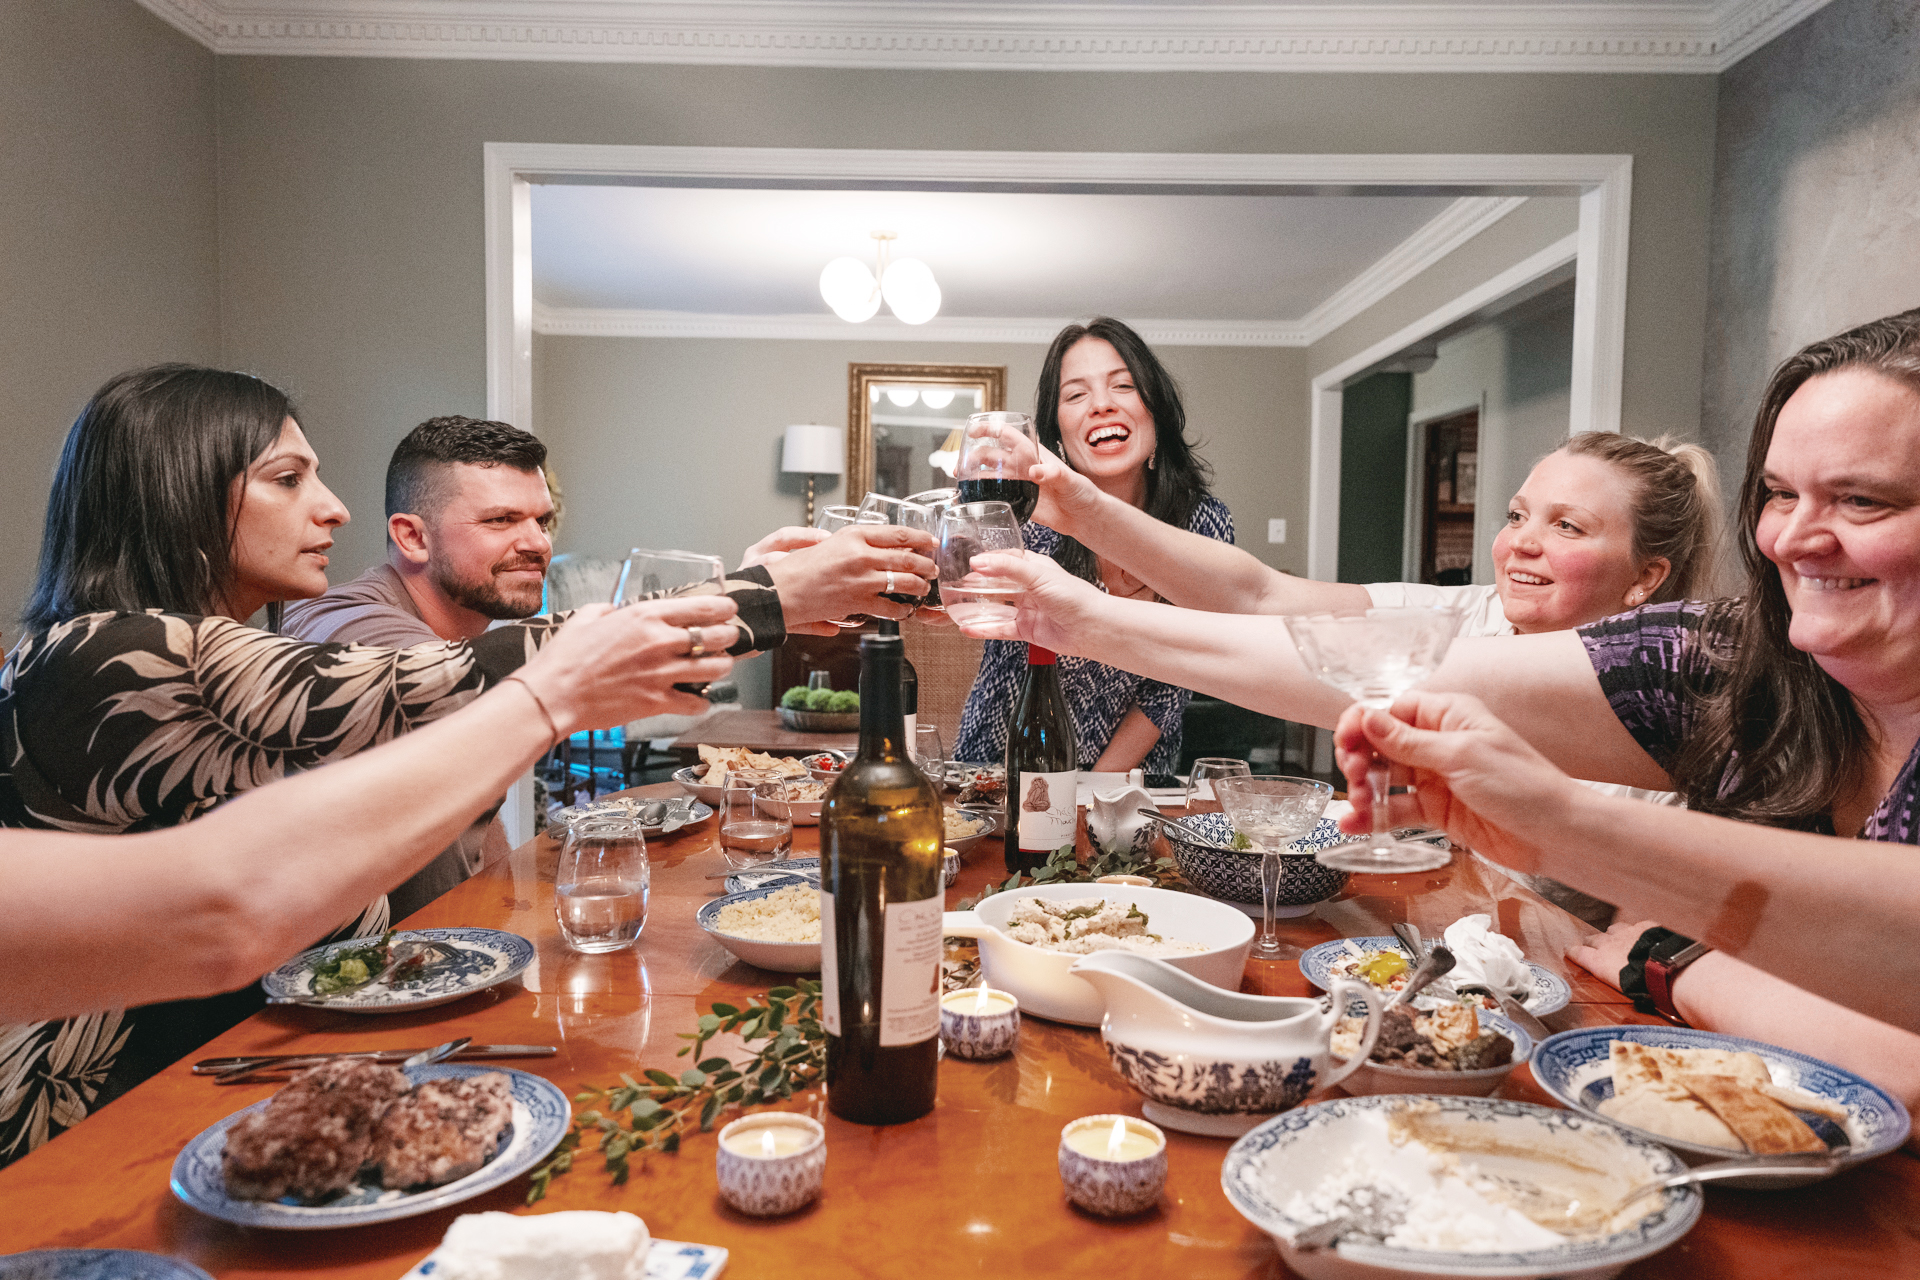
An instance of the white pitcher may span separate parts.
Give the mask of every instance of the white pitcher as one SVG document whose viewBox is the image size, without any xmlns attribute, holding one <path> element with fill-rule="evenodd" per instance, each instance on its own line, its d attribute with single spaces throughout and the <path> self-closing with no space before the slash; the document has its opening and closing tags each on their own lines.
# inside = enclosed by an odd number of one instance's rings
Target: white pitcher
<svg viewBox="0 0 1920 1280">
<path fill-rule="evenodd" d="M 1100 992 L 1107 1004 L 1100 1031 L 1117 1072 L 1148 1097 L 1147 1118 L 1190 1131 L 1227 1133 L 1243 1131 L 1267 1116 L 1296 1106 L 1308 1093 L 1338 1083 L 1367 1060 L 1377 1037 L 1385 994 L 1365 982 L 1334 979 L 1331 1008 L 1323 1013 L 1318 999 L 1247 995 L 1205 983 L 1160 959 L 1112 949 L 1081 957 L 1070 970 Z M 1328 1045 L 1336 1024 L 1351 1001 L 1366 1005 L 1366 1021 L 1357 1054 L 1336 1065 Z"/>
<path fill-rule="evenodd" d="M 1089 836 L 1098 850 L 1111 854 L 1129 852 L 1143 857 L 1150 848 L 1154 832 L 1151 820 L 1140 814 L 1139 809 L 1155 807 L 1152 797 L 1143 786 L 1135 784 L 1091 793 L 1087 821 Z"/>
</svg>

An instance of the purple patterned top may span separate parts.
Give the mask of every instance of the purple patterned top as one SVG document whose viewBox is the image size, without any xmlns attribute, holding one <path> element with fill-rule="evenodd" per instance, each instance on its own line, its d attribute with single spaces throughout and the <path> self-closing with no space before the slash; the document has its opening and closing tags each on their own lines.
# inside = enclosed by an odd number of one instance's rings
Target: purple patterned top
<svg viewBox="0 0 1920 1280">
<path fill-rule="evenodd" d="M 1635 739 L 1663 768 L 1670 768 L 1682 742 L 1698 723 L 1701 697 L 1710 692 L 1717 677 L 1709 655 L 1729 650 L 1731 634 L 1707 626 L 1708 605 L 1697 600 L 1644 606 L 1577 629 L 1611 708 Z M 1920 844 L 1920 746 L 1916 744 L 1888 792 L 1857 834 L 1861 839 Z M 1721 791 L 1729 790 L 1737 761 L 1729 758 Z M 1831 820 L 1823 816 L 1814 830 L 1833 835 Z"/>
</svg>

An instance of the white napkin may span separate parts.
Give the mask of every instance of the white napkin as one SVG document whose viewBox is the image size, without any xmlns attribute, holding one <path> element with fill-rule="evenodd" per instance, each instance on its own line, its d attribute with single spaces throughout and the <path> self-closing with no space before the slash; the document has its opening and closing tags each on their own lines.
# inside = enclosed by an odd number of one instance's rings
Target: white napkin
<svg viewBox="0 0 1920 1280">
<path fill-rule="evenodd" d="M 1481 986 L 1520 999 L 1532 988 L 1532 977 L 1521 950 L 1513 940 L 1490 930 L 1491 918 L 1487 913 L 1464 916 L 1444 930 L 1444 942 L 1457 959 L 1448 979 L 1454 987 Z"/>
</svg>

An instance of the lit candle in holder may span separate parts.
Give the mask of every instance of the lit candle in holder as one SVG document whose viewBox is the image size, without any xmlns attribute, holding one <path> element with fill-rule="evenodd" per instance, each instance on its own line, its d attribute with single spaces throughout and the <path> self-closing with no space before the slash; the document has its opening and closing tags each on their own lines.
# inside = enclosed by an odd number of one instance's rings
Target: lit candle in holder
<svg viewBox="0 0 1920 1280">
<path fill-rule="evenodd" d="M 948 1051 L 961 1058 L 976 1060 L 996 1058 L 1011 1052 L 1017 1042 L 1020 1020 L 1018 999 L 1008 992 L 982 987 L 947 993 L 941 1000 L 941 1037 Z"/>
<path fill-rule="evenodd" d="M 722 1196 L 738 1211 L 756 1216 L 774 1216 L 794 1212 L 815 1200 L 821 1192 L 826 1156 L 824 1127 L 808 1116 L 789 1112 L 765 1112 L 738 1119 L 720 1130 L 716 1159 L 717 1177 Z"/>
<path fill-rule="evenodd" d="M 1063 1128 L 1058 1155 L 1060 1175 L 1068 1199 L 1085 1210 L 1103 1216 L 1123 1216 L 1141 1212 L 1153 1207 L 1163 1188 L 1167 1172 L 1166 1139 L 1161 1129 L 1143 1120 L 1123 1115 L 1098 1115 L 1078 1119 Z"/>
</svg>

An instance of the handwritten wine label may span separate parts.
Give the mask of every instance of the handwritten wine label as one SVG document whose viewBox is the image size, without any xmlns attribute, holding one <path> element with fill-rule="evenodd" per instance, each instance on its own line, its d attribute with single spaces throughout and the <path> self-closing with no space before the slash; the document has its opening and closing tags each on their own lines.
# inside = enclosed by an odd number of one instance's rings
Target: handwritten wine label
<svg viewBox="0 0 1920 1280">
<path fill-rule="evenodd" d="M 918 902 L 888 902 L 885 911 L 885 934 L 881 989 L 880 1045 L 884 1047 L 914 1045 L 936 1037 L 939 1031 L 939 964 L 942 952 L 943 893 Z"/>
<path fill-rule="evenodd" d="M 1018 831 L 1019 847 L 1024 851 L 1051 853 L 1054 849 L 1074 844 L 1077 817 L 1076 798 L 1076 774 L 1073 770 L 1054 773 L 1022 773 L 1019 778 Z"/>
</svg>

